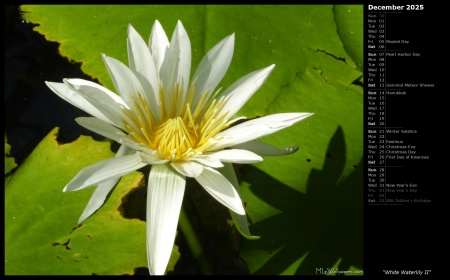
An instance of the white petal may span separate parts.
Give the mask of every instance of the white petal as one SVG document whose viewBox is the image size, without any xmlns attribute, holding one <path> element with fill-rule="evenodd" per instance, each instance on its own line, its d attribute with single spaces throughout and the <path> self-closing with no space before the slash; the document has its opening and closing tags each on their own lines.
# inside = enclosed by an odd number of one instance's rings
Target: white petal
<svg viewBox="0 0 450 280">
<path fill-rule="evenodd" d="M 245 215 L 239 215 L 232 211 L 230 211 L 233 220 L 238 230 L 245 238 L 253 240 L 255 239 L 259 239 L 261 237 L 251 235 L 248 225 L 247 216 Z M 219 171 L 223 176 L 225 176 L 235 188 L 241 198 L 241 194 L 238 180 L 237 179 L 233 166 L 231 163 L 225 163 L 223 168 L 220 168 Z"/>
<path fill-rule="evenodd" d="M 159 73 L 164 60 L 165 54 L 169 46 L 169 42 L 165 32 L 164 31 L 160 23 L 156 20 L 152 28 L 151 34 L 149 42 L 149 48 L 153 57 L 155 63 L 156 69 Z"/>
<path fill-rule="evenodd" d="M 114 187 L 120 179 L 120 176 L 111 180 L 102 183 L 96 188 L 83 212 L 78 221 L 78 224 L 80 224 L 86 219 L 90 216 L 102 206 L 106 198 L 109 193 Z M 115 157 L 121 157 L 134 151 L 123 145 L 122 144 L 117 152 Z"/>
<path fill-rule="evenodd" d="M 217 152 L 209 153 L 207 154 L 209 155 L 217 158 L 222 162 L 242 163 L 242 164 L 259 162 L 263 160 L 260 156 L 250 151 L 239 149 L 228 149 L 226 150 L 222 150 Z"/>
<path fill-rule="evenodd" d="M 192 103 L 194 109 L 202 95 L 207 93 L 209 95 L 213 94 L 216 87 L 223 77 L 228 69 L 233 55 L 235 35 L 233 34 L 226 37 L 213 47 L 205 56 L 202 60 L 193 76 L 193 80 L 197 82 L 191 87 L 194 87 L 194 99 Z"/>
<path fill-rule="evenodd" d="M 188 161 L 180 162 L 176 162 L 172 161 L 171 164 L 172 167 L 181 174 L 187 177 L 196 177 L 200 175 L 202 173 L 203 169 L 203 165 L 200 164 L 195 162 Z"/>
<path fill-rule="evenodd" d="M 158 114 L 159 112 L 159 82 L 156 67 L 152 56 L 148 47 L 142 38 L 133 27 L 129 23 L 128 30 L 128 59 L 130 68 L 139 80 L 147 97 L 152 112 Z"/>
<path fill-rule="evenodd" d="M 259 155 L 266 156 L 275 156 L 288 155 L 294 153 L 298 150 L 299 147 L 295 145 L 290 147 L 284 148 L 278 148 L 266 143 L 255 140 L 251 141 L 236 145 L 237 146 L 232 146 L 231 148 L 243 149 L 254 152 L 255 153 Z"/>
<path fill-rule="evenodd" d="M 133 149 L 138 151 L 142 151 L 144 153 L 149 155 L 153 154 L 154 151 L 151 149 L 145 146 L 138 143 L 134 140 L 133 140 L 128 137 L 123 137 L 125 138 L 121 138 L 118 142 L 127 146 Z"/>
<path fill-rule="evenodd" d="M 122 120 L 124 115 L 122 109 L 124 107 L 128 107 L 120 97 L 116 94 L 101 86 L 91 82 L 79 79 L 64 79 L 64 83 L 70 88 L 74 89 L 80 94 L 88 101 L 99 110 L 110 120 L 114 122 L 114 125 L 123 129 L 123 124 Z"/>
<path fill-rule="evenodd" d="M 89 166 L 81 170 L 66 186 L 63 191 L 74 191 L 102 183 L 109 180 L 120 177 L 147 165 L 141 161 L 141 159 L 135 154 L 114 158 L 104 160 L 97 163 Z"/>
<path fill-rule="evenodd" d="M 275 114 L 250 120 L 227 129 L 217 134 L 215 138 L 220 139 L 216 145 L 209 150 L 211 151 L 217 150 L 236 145 L 250 141 L 266 135 L 274 133 L 282 129 L 290 126 L 314 114 L 312 113 L 283 113 L 279 114 Z M 220 137 L 224 137 L 221 140 Z"/>
<path fill-rule="evenodd" d="M 261 86 L 267 79 L 269 75 L 272 71 L 276 65 L 271 65 L 271 66 L 252 72 L 241 78 L 234 83 L 226 90 L 222 94 L 223 97 L 230 98 L 224 107 L 221 112 L 228 112 L 227 117 L 228 118 L 232 117 L 251 97 Z"/>
<path fill-rule="evenodd" d="M 165 97 L 174 99 L 175 87 L 177 84 L 181 92 L 186 96 L 189 84 L 191 61 L 191 47 L 189 38 L 181 22 L 179 20 L 172 37 L 169 48 L 166 52 L 163 64 L 160 72 L 164 90 L 165 92 Z M 168 104 L 167 99 L 165 104 Z"/>
<path fill-rule="evenodd" d="M 117 128 L 99 119 L 92 117 L 79 117 L 75 119 L 77 123 L 86 128 L 101 135 L 116 141 L 116 142 L 120 142 L 120 139 L 127 135 L 124 132 Z"/>
<path fill-rule="evenodd" d="M 78 221 L 78 224 L 80 224 L 86 219 L 89 217 L 101 207 L 105 201 L 106 197 L 115 186 L 120 179 L 120 177 L 117 177 L 103 183 L 99 184 L 91 196 L 89 201 Z"/>
<path fill-rule="evenodd" d="M 122 98 L 115 93 L 104 87 L 96 83 L 87 80 L 79 79 L 63 79 L 64 82 L 69 85 L 73 87 L 73 89 L 81 92 L 85 94 L 90 92 L 105 96 L 106 96 L 111 99 L 115 102 L 125 107 L 126 107 L 126 105 Z"/>
<path fill-rule="evenodd" d="M 81 95 L 81 94 L 67 86 L 66 84 L 62 83 L 49 82 L 45 82 L 48 87 L 61 98 L 78 108 L 84 111 L 93 116 L 103 120 L 111 124 L 114 124 L 114 122 L 108 118 L 93 105 Z"/>
<path fill-rule="evenodd" d="M 246 213 L 243 207 L 242 202 L 237 192 L 233 186 L 224 176 L 214 169 L 205 166 L 203 171 L 196 179 L 205 189 L 206 191 L 222 204 L 238 214 L 243 215 Z"/>
<path fill-rule="evenodd" d="M 153 152 L 149 154 L 150 153 L 137 152 L 137 154 L 141 159 L 144 162 L 148 164 L 162 164 L 167 162 L 170 160 L 159 158 L 157 154 L 153 150 Z"/>
<path fill-rule="evenodd" d="M 176 234 L 177 226 L 185 188 L 185 178 L 177 173 L 167 165 L 153 165 L 150 172 L 148 184 L 147 205 L 147 256 L 150 274 L 153 275 L 163 275 L 165 271 L 170 258 Z"/>
<path fill-rule="evenodd" d="M 191 159 L 203 165 L 214 168 L 219 168 L 224 166 L 218 158 L 206 155 L 200 155 L 193 158 Z"/>
<path fill-rule="evenodd" d="M 109 57 L 104 54 L 102 54 L 103 59 L 105 64 L 112 79 L 116 89 L 122 98 L 125 102 L 132 110 L 135 108 L 133 100 L 138 100 L 138 93 L 143 94 L 144 91 L 140 82 L 131 70 L 124 64 L 118 60 L 111 57 Z M 145 94 L 142 96 L 146 98 Z"/>
</svg>

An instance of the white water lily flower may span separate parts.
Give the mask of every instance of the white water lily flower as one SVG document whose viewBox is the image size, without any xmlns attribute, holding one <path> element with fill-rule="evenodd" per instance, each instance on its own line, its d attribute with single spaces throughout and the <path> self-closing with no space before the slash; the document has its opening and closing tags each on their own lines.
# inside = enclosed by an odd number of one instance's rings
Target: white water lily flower
<svg viewBox="0 0 450 280">
<path fill-rule="evenodd" d="M 172 251 L 187 177 L 193 177 L 214 198 L 235 213 L 238 225 L 244 232 L 248 232 L 244 209 L 235 177 L 229 175 L 231 163 L 253 163 L 262 161 L 261 155 L 280 155 L 295 152 L 296 148 L 279 149 L 257 141 L 260 137 L 279 131 L 312 115 L 311 113 L 281 113 L 258 118 L 230 127 L 235 120 L 229 120 L 263 84 L 273 69 L 274 65 L 253 72 L 243 77 L 221 93 L 216 88 L 228 69 L 234 50 L 234 34 L 228 36 L 212 48 L 201 61 L 190 84 L 191 52 L 190 41 L 182 23 L 178 22 L 170 42 L 160 24 L 157 20 L 152 28 L 148 46 L 130 24 L 128 28 L 128 53 L 129 67 L 117 60 L 103 54 L 104 61 L 117 91 L 118 95 L 98 84 L 80 79 L 64 79 L 63 83 L 45 82 L 57 95 L 93 116 L 77 118 L 77 122 L 84 127 L 123 144 L 114 158 L 104 160 L 83 169 L 65 186 L 64 191 L 73 191 L 98 185 L 80 219 L 79 224 L 98 209 L 104 202 L 108 194 L 122 176 L 148 165 L 152 165 L 148 182 L 147 209 L 147 254 L 150 274 L 164 274 Z"/>
</svg>

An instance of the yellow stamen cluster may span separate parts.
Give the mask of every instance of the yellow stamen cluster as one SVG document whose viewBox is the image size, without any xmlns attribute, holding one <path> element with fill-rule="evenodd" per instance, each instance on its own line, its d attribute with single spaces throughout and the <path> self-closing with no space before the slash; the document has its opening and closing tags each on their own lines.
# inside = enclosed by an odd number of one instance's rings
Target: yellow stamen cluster
<svg viewBox="0 0 450 280">
<path fill-rule="evenodd" d="M 134 100 L 134 103 L 131 109 L 124 109 L 127 119 L 123 120 L 127 131 L 132 140 L 144 146 L 156 151 L 161 159 L 167 159 L 173 161 L 182 161 L 208 150 L 212 144 L 210 140 L 219 132 L 227 127 L 226 112 L 221 112 L 221 110 L 228 100 L 225 98 L 216 99 L 217 93 L 210 96 L 206 93 L 202 95 L 194 109 L 191 106 L 194 94 L 193 87 L 184 101 L 184 94 L 180 91 L 178 86 L 175 86 L 173 94 L 165 94 L 164 90 L 160 87 L 159 98 L 159 116 L 152 113 L 145 98 L 140 94 L 138 94 L 138 100 Z"/>
</svg>

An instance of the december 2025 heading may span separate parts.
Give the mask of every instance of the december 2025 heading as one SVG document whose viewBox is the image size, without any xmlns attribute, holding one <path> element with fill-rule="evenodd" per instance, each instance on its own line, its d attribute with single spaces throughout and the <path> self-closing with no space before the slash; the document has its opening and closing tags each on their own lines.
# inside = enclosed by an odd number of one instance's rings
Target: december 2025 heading
<svg viewBox="0 0 450 280">
<path fill-rule="evenodd" d="M 402 5 L 370 5 L 369 3 L 368 8 L 368 10 L 373 11 L 395 11 L 414 10 L 424 10 L 424 5 L 422 4 L 414 4 L 408 5 L 410 4 Z"/>
</svg>

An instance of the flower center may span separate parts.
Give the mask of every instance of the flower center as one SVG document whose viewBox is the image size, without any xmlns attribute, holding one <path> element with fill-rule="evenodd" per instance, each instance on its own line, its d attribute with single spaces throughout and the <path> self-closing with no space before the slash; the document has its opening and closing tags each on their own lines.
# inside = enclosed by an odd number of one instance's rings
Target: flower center
<svg viewBox="0 0 450 280">
<path fill-rule="evenodd" d="M 220 98 L 218 102 L 213 96 L 209 98 L 206 94 L 197 102 L 196 106 L 191 106 L 193 98 L 193 89 L 184 102 L 179 101 L 182 95 L 173 95 L 180 98 L 168 98 L 164 99 L 163 91 L 161 88 L 160 95 L 160 99 L 159 114 L 157 118 L 150 110 L 146 100 L 142 95 L 138 94 L 138 99 L 134 101 L 130 109 L 124 109 L 125 117 L 123 121 L 129 137 L 135 142 L 143 146 L 151 149 L 157 152 L 160 158 L 172 161 L 184 161 L 203 152 L 208 150 L 214 143 L 211 139 L 215 137 L 217 133 L 229 126 L 226 119 L 226 112 L 221 112 L 221 110 L 226 103 L 227 98 Z"/>
<path fill-rule="evenodd" d="M 151 148 L 158 151 L 160 157 L 163 158 L 173 160 L 184 160 L 198 153 L 196 149 L 196 142 L 197 138 L 193 129 L 188 127 L 188 125 L 183 121 L 181 117 L 178 117 L 169 119 L 157 127 L 156 130 L 153 141 L 151 143 Z"/>
</svg>

